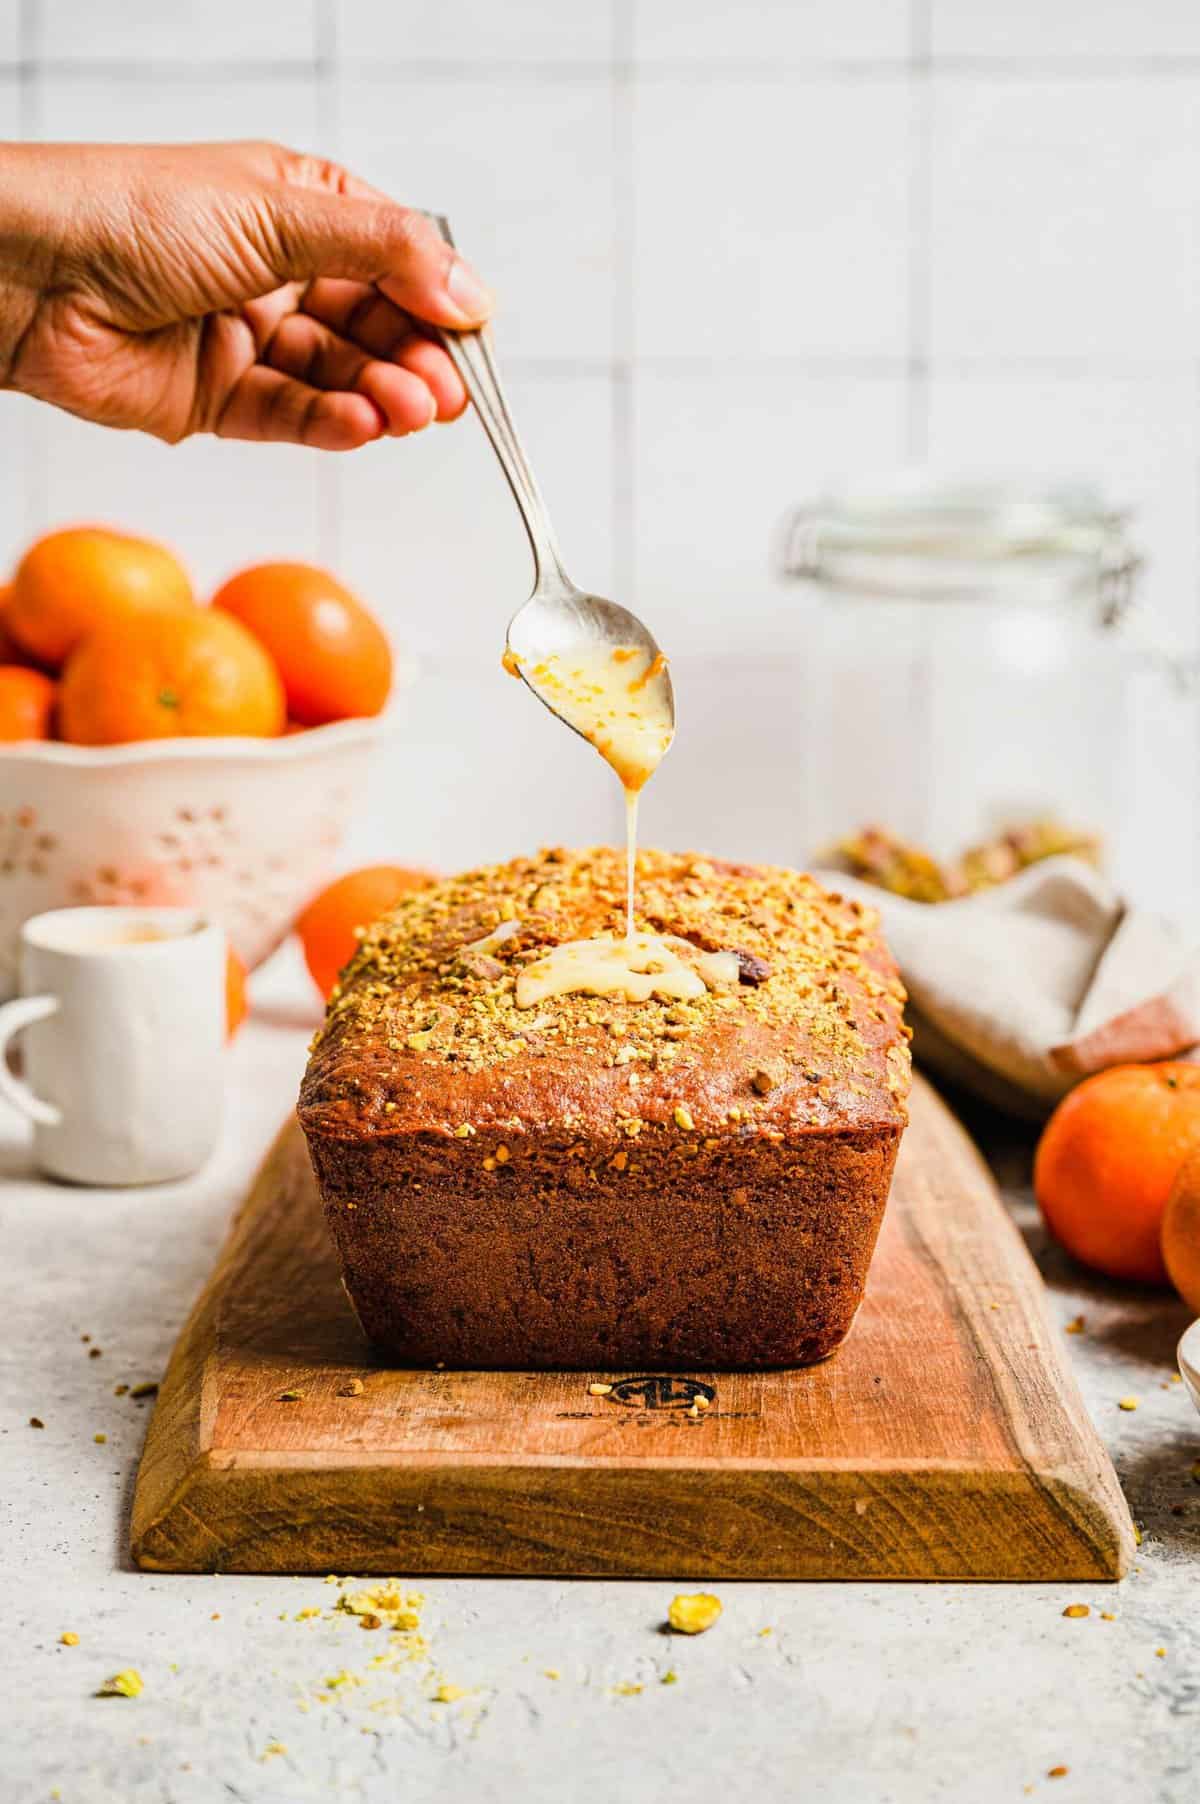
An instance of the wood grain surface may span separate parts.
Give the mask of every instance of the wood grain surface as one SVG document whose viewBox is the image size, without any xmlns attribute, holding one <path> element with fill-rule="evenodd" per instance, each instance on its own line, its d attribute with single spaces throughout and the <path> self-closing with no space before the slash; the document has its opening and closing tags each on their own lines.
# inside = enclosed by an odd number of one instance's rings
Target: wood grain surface
<svg viewBox="0 0 1200 1804">
<path fill-rule="evenodd" d="M 1116 1477 L 1051 1336 L 1037 1273 L 973 1145 L 937 1095 L 919 1080 L 866 1299 L 848 1344 L 824 1366 L 766 1373 L 547 1373 L 396 1370 L 375 1365 L 340 1285 L 299 1130 L 289 1121 L 266 1159 L 170 1361 L 144 1451 L 133 1508 L 132 1555 L 146 1569 L 192 1571 L 649 1575 L 704 1578 L 1070 1580 L 1119 1578 L 1131 1559 L 1135 1534 Z M 706 1412 L 688 1413 L 695 1395 L 712 1398 Z M 617 1387 L 593 1397 L 592 1381 Z"/>
</svg>

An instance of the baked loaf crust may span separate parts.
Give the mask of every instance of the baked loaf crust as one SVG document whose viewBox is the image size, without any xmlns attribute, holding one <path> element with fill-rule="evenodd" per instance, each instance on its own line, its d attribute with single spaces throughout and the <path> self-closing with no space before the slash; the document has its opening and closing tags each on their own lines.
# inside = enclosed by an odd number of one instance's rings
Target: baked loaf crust
<svg viewBox="0 0 1200 1804">
<path fill-rule="evenodd" d="M 689 1003 L 564 996 L 525 1011 L 514 1006 L 515 973 L 556 942 L 623 932 L 624 860 L 615 850 L 555 851 L 468 873 L 409 896 L 367 933 L 333 997 L 303 1082 L 299 1112 L 349 1295 L 368 1336 L 396 1362 L 482 1368 L 749 1368 L 810 1363 L 829 1355 L 847 1334 L 861 1299 L 903 1127 L 910 1070 L 901 986 L 870 909 L 828 894 L 808 875 L 644 850 L 638 861 L 638 925 L 706 951 L 737 951 L 742 982 Z"/>
</svg>

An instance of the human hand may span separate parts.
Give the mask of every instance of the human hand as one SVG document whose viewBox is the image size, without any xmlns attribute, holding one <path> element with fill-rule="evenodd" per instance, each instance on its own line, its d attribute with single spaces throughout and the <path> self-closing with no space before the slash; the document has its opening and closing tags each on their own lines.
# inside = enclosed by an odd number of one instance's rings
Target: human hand
<svg viewBox="0 0 1200 1804">
<path fill-rule="evenodd" d="M 194 433 L 349 450 L 384 436 L 402 436 L 463 412 L 466 394 L 449 358 L 413 322 L 463 328 L 480 325 L 492 310 L 490 293 L 424 215 L 399 205 L 334 164 L 265 142 L 176 146 L 7 145 L 0 147 L 0 383 L 111 427 L 142 429 L 172 444 Z"/>
</svg>

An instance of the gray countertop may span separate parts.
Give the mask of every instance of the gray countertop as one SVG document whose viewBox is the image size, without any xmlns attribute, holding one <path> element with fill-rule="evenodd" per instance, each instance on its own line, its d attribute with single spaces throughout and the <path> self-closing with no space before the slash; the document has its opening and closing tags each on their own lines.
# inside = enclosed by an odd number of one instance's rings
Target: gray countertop
<svg viewBox="0 0 1200 1804">
<path fill-rule="evenodd" d="M 835 1804 L 951 1798 L 986 1804 L 1031 1797 L 1175 1804 L 1197 1797 L 1200 1718 L 1200 1420 L 1172 1372 L 1185 1310 L 1163 1296 L 1089 1283 L 1043 1240 L 1026 1186 L 1029 1146 L 984 1123 L 983 1139 L 1047 1280 L 1052 1317 L 1061 1327 L 1081 1312 L 1087 1326 L 1064 1342 L 1144 1536 L 1134 1573 L 1118 1587 L 714 1584 L 725 1605 L 720 1623 L 696 1639 L 662 1636 L 669 1582 L 420 1580 L 427 1653 L 399 1665 L 370 1666 L 382 1639 L 331 1607 L 339 1592 L 319 1579 L 160 1576 L 132 1571 L 126 1550 L 128 1508 L 150 1404 L 113 1390 L 157 1377 L 220 1242 L 229 1209 L 294 1095 L 312 1019 L 297 972 L 283 959 L 232 1055 L 230 1116 L 221 1156 L 200 1180 L 151 1193 L 96 1193 L 40 1183 L 32 1174 L 22 1128 L 0 1116 L 3 1342 L 0 1423 L 2 1797 L 7 1804 L 187 1804 L 423 1799 L 641 1804 L 673 1794 L 704 1804 L 751 1796 Z M 96 1698 L 102 1681 L 131 1666 L 145 1681 L 140 1698 Z M 448 1704 L 432 1700 L 443 1681 L 465 1693 Z M 1063 1617 L 1072 1602 L 1091 1606 L 1084 1620 Z"/>
</svg>

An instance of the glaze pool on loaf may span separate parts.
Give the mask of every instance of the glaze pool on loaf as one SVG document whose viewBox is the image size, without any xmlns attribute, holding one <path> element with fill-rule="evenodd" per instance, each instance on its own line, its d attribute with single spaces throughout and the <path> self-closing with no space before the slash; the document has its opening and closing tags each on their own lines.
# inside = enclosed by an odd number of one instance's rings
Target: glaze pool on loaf
<svg viewBox="0 0 1200 1804">
<path fill-rule="evenodd" d="M 299 1112 L 348 1293 L 369 1338 L 398 1363 L 469 1368 L 740 1369 L 807 1364 L 831 1354 L 848 1332 L 862 1296 L 905 1120 L 910 1068 L 901 984 L 871 911 L 792 871 L 644 850 L 638 860 L 638 924 L 700 951 L 736 951 L 742 981 L 688 1002 L 561 996 L 524 1011 L 515 1005 L 516 973 L 554 943 L 624 931 L 624 855 L 597 850 L 555 851 L 468 873 L 407 897 L 368 932 L 333 997 L 302 1086 Z"/>
</svg>

